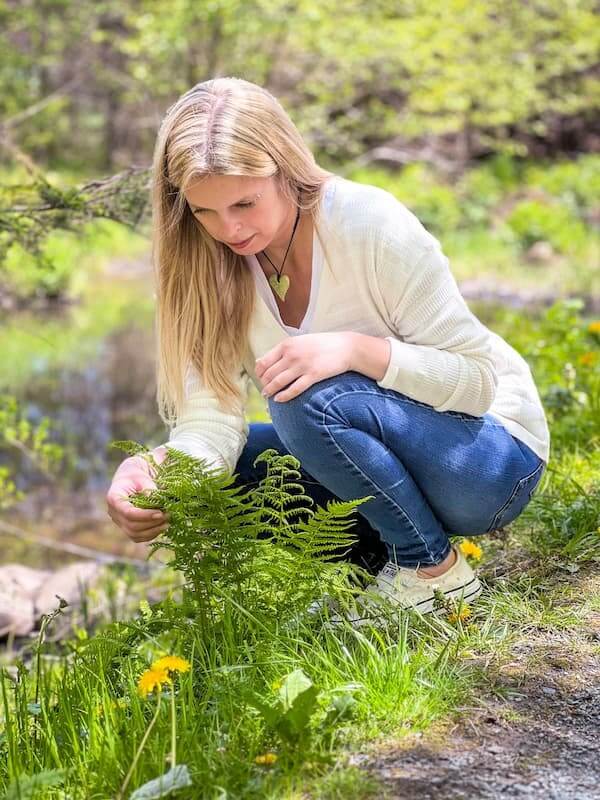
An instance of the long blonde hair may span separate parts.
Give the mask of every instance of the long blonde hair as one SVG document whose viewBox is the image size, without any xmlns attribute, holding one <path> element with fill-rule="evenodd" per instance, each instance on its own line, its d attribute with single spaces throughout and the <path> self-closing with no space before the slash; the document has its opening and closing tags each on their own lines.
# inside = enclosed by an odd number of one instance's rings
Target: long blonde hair
<svg viewBox="0 0 600 800">
<path fill-rule="evenodd" d="M 213 391 L 222 407 L 230 411 L 241 409 L 241 396 L 235 382 L 247 346 L 249 326 L 255 303 L 255 281 L 243 257 L 211 237 L 194 217 L 182 191 L 194 181 L 207 175 L 274 176 L 285 199 L 310 215 L 316 230 L 324 183 L 333 174 L 319 167 L 296 127 L 275 97 L 262 87 L 239 78 L 226 77 L 200 82 L 185 93 L 169 108 L 161 124 L 154 150 L 152 184 L 152 254 L 156 286 L 157 394 L 159 415 L 170 428 L 175 424 L 185 401 L 185 383 L 189 368 L 194 367 L 206 387 Z"/>
</svg>

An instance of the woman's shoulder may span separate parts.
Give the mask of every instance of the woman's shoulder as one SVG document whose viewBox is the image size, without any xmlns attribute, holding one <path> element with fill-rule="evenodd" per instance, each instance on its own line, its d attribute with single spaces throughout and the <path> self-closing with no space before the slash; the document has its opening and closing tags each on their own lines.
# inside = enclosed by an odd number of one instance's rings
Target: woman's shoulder
<svg viewBox="0 0 600 800">
<path fill-rule="evenodd" d="M 357 234 L 367 238 L 371 241 L 385 239 L 406 241 L 413 240 L 424 246 L 432 244 L 435 240 L 412 211 L 389 191 L 371 184 L 357 182 L 341 176 L 336 176 L 334 197 L 331 218 L 348 235 Z"/>
</svg>

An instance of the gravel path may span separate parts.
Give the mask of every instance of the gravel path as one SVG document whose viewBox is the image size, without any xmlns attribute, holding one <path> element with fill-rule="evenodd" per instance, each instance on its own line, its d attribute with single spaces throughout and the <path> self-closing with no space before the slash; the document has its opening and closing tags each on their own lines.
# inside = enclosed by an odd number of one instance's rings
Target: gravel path
<svg viewBox="0 0 600 800">
<path fill-rule="evenodd" d="M 492 693 L 481 700 L 478 708 L 464 709 L 448 724 L 434 727 L 422 735 L 417 734 L 373 752 L 354 756 L 352 761 L 380 780 L 386 790 L 386 797 L 407 800 L 501 800 L 505 798 L 537 798 L 545 800 L 600 800 L 600 612 L 593 612 L 587 616 L 584 628 L 576 631 L 533 631 L 511 651 L 512 662 L 496 668 Z"/>
</svg>

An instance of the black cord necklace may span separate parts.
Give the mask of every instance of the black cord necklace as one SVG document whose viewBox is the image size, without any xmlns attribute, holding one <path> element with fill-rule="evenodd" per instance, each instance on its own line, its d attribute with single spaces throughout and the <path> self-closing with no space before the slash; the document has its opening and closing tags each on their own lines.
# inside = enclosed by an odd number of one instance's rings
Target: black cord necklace
<svg viewBox="0 0 600 800">
<path fill-rule="evenodd" d="M 284 301 L 290 285 L 290 280 L 289 276 L 282 276 L 282 274 L 285 264 L 298 224 L 300 216 L 300 209 L 298 209 L 295 222 L 290 240 L 284 258 L 280 271 L 271 260 L 264 250 L 261 252 L 275 269 L 277 274 L 269 276 L 268 280 L 270 285 L 279 297 Z"/>
</svg>

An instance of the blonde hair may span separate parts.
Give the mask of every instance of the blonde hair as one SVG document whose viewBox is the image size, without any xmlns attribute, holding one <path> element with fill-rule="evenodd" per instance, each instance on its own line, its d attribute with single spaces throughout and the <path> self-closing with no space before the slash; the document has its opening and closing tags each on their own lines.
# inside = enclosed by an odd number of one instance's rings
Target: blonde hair
<svg viewBox="0 0 600 800">
<path fill-rule="evenodd" d="M 174 426 L 185 401 L 185 383 L 189 368 L 194 366 L 204 385 L 215 393 L 221 406 L 231 411 L 241 409 L 241 394 L 235 383 L 248 343 L 249 326 L 255 302 L 254 278 L 243 257 L 211 237 L 195 218 L 182 191 L 193 182 L 207 175 L 233 175 L 253 177 L 276 177 L 278 187 L 286 200 L 308 213 L 322 242 L 317 223 L 324 182 L 333 174 L 319 167 L 296 127 L 274 96 L 262 87 L 239 78 L 225 77 L 201 82 L 186 92 L 169 108 L 161 124 L 154 151 L 152 181 L 152 253 L 156 286 L 157 396 L 159 414 L 167 426 Z"/>
</svg>

